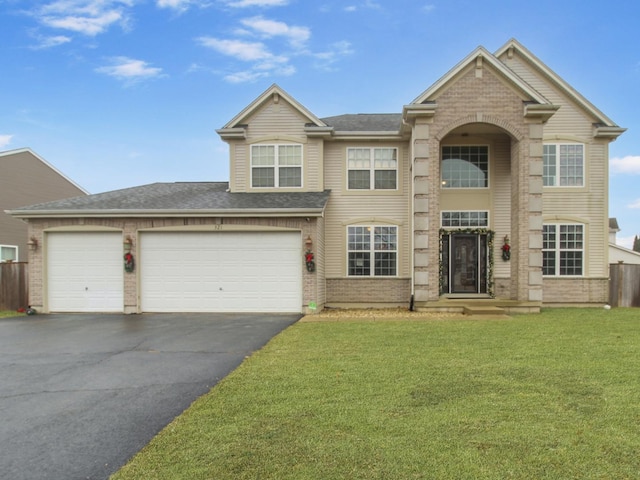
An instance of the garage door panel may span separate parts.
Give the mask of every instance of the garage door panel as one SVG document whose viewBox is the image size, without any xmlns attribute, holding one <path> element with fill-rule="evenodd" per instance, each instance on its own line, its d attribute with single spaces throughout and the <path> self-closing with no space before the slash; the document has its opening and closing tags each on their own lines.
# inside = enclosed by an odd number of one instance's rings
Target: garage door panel
<svg viewBox="0 0 640 480">
<path fill-rule="evenodd" d="M 255 312 L 300 312 L 302 301 L 302 257 L 300 233 L 294 232 L 143 232 L 140 243 L 141 299 L 143 311 L 201 311 L 224 312 L 238 311 Z"/>
<path fill-rule="evenodd" d="M 54 312 L 122 312 L 124 308 L 123 290 L 122 235 L 118 232 L 56 232 L 47 234 L 47 286 L 48 310 Z"/>
</svg>

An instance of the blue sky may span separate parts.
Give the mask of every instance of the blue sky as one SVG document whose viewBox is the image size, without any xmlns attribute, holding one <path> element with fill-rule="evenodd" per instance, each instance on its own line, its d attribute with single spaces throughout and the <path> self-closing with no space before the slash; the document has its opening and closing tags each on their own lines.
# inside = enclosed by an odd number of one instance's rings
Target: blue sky
<svg viewBox="0 0 640 480">
<path fill-rule="evenodd" d="M 479 45 L 494 52 L 513 36 L 613 120 L 629 130 L 611 145 L 610 215 L 617 217 L 622 229 L 618 241 L 627 247 L 640 230 L 640 42 L 637 35 L 640 1 L 618 0 L 609 7 L 596 8 L 581 0 L 538 0 L 534 2 L 482 0 L 105 0 L 0 0 L 0 151 L 29 147 L 92 194 L 159 181 L 228 181 L 227 148 L 215 132 L 274 82 L 320 117 L 351 113 L 396 113 Z"/>
</svg>

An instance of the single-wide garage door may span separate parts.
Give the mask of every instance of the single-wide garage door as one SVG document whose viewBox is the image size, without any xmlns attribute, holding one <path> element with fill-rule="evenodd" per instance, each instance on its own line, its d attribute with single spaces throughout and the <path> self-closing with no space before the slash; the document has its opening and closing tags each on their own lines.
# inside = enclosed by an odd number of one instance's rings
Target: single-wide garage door
<svg viewBox="0 0 640 480">
<path fill-rule="evenodd" d="M 141 307 L 143 312 L 300 312 L 302 308 L 302 252 L 300 232 L 145 232 L 140 234 L 140 259 Z"/>
<path fill-rule="evenodd" d="M 122 234 L 118 232 L 59 232 L 47 234 L 47 288 L 48 308 L 49 312 L 124 312 L 123 285 L 123 247 Z"/>
</svg>

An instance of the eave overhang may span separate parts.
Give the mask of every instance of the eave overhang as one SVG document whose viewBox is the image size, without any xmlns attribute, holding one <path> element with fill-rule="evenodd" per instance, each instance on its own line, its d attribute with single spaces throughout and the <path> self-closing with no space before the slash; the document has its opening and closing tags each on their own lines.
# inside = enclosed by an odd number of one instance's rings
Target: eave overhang
<svg viewBox="0 0 640 480">
<path fill-rule="evenodd" d="M 532 121 L 538 123 L 546 123 L 558 110 L 560 106 L 549 104 L 541 104 L 527 103 L 524 107 L 524 116 L 527 120 Z"/>
<path fill-rule="evenodd" d="M 594 138 L 601 138 L 608 139 L 612 141 L 618 139 L 616 138 L 623 133 L 628 129 L 615 126 L 607 126 L 595 125 L 594 128 Z"/>
<path fill-rule="evenodd" d="M 223 140 L 229 140 L 246 139 L 246 129 L 243 125 L 242 127 L 237 127 L 217 129 L 216 132 Z"/>
<path fill-rule="evenodd" d="M 305 135 L 310 138 L 324 138 L 331 137 L 334 133 L 334 128 L 329 126 L 323 126 L 309 125 L 304 128 Z"/>
<path fill-rule="evenodd" d="M 85 210 L 81 211 L 61 210 L 41 210 L 37 211 L 21 210 L 7 210 L 6 213 L 16 218 L 24 219 L 53 218 L 122 218 L 195 217 L 299 217 L 324 217 L 324 207 L 322 208 L 295 208 L 273 209 L 209 209 L 185 210 L 181 209 L 169 210 L 123 210 L 119 209 L 105 210 Z"/>
<path fill-rule="evenodd" d="M 408 138 L 407 132 L 392 132 L 384 131 L 380 132 L 370 131 L 341 131 L 333 133 L 332 140 L 352 140 L 359 141 L 363 140 L 372 141 L 402 141 Z"/>
<path fill-rule="evenodd" d="M 436 112 L 438 105 L 434 101 L 429 103 L 414 103 L 407 105 L 403 106 L 402 117 L 405 124 L 414 124 L 416 119 L 419 118 L 432 119 Z"/>
</svg>

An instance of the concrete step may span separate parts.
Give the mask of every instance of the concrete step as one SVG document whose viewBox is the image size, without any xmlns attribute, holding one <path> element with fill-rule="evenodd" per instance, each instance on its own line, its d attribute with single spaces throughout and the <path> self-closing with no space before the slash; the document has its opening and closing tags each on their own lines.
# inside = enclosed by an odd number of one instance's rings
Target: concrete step
<svg viewBox="0 0 640 480">
<path fill-rule="evenodd" d="M 502 316 L 506 315 L 505 309 L 500 307 L 488 305 L 487 306 L 475 305 L 465 305 L 463 311 L 465 315 L 478 315 Z"/>
</svg>

